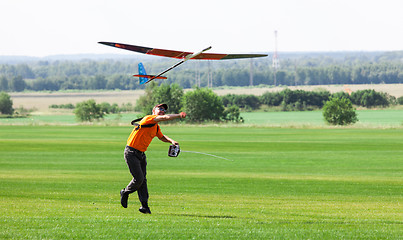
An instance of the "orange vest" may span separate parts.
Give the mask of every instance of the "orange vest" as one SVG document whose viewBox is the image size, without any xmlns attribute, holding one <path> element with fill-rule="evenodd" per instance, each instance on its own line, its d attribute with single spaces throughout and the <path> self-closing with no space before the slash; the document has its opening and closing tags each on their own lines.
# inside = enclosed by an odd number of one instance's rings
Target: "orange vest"
<svg viewBox="0 0 403 240">
<path fill-rule="evenodd" d="M 146 115 L 140 122 L 140 127 L 138 128 L 134 128 L 129 137 L 127 141 L 127 145 L 138 150 L 142 152 L 145 152 L 150 144 L 153 138 L 156 136 L 159 138 L 163 137 L 163 135 L 158 125 L 154 120 L 157 115 Z M 141 125 L 147 125 L 150 124 L 155 124 L 154 126 L 150 127 L 141 127 Z"/>
</svg>

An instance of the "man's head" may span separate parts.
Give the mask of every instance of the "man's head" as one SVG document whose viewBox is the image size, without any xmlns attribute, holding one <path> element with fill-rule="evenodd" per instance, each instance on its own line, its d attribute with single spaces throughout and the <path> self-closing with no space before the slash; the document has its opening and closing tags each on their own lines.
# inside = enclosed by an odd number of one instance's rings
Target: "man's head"
<svg viewBox="0 0 403 240">
<path fill-rule="evenodd" d="M 167 104 L 158 104 L 153 108 L 152 113 L 155 115 L 164 115 L 166 112 L 168 108 Z"/>
</svg>

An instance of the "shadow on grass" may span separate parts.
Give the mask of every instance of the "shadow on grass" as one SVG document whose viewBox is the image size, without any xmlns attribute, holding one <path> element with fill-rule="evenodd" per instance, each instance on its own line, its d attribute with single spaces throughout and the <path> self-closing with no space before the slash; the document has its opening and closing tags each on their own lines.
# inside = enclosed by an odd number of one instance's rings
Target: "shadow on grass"
<svg viewBox="0 0 403 240">
<path fill-rule="evenodd" d="M 161 214 L 164 215 L 176 216 L 187 217 L 193 217 L 204 218 L 221 219 L 229 219 L 238 218 L 234 216 L 222 215 L 224 216 L 218 215 L 205 215 L 189 214 Z"/>
</svg>

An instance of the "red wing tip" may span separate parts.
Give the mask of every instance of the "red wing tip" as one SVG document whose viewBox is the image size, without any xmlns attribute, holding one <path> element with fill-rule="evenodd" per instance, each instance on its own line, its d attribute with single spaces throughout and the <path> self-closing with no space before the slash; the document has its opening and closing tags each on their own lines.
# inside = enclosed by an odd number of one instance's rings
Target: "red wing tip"
<svg viewBox="0 0 403 240">
<path fill-rule="evenodd" d="M 150 75 L 132 75 L 135 77 L 142 77 L 150 79 L 156 76 Z M 157 77 L 154 79 L 167 79 L 167 77 L 161 76 Z"/>
</svg>

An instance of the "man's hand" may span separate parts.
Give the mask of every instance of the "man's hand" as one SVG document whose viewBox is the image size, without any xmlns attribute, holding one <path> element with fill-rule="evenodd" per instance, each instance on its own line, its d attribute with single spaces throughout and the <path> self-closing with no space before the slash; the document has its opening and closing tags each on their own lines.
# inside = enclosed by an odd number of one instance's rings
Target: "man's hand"
<svg viewBox="0 0 403 240">
<path fill-rule="evenodd" d="M 186 117 L 186 113 L 185 112 L 181 112 L 180 114 L 181 118 L 185 118 Z"/>
</svg>

